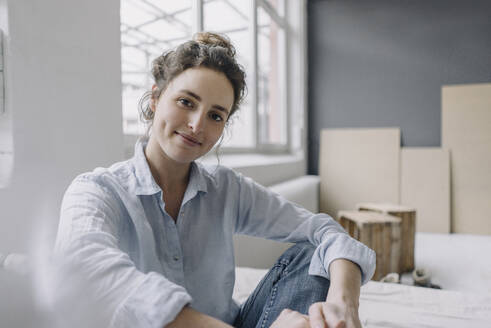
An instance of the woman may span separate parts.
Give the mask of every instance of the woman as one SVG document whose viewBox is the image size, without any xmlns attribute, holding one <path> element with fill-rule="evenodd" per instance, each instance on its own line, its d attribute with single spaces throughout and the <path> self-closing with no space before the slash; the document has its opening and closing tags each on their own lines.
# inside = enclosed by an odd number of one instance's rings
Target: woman
<svg viewBox="0 0 491 328">
<path fill-rule="evenodd" d="M 209 169 L 194 161 L 210 150 L 220 138 L 228 121 L 238 108 L 244 94 L 245 74 L 236 61 L 234 48 L 225 37 L 211 33 L 198 33 L 195 38 L 162 55 L 154 61 L 152 72 L 155 80 L 148 106 L 143 108 L 143 115 L 151 124 L 149 137 L 137 143 L 134 158 L 105 169 L 100 168 L 77 177 L 67 190 L 62 204 L 61 219 L 56 246 L 58 251 L 77 262 L 89 276 L 98 295 L 111 315 L 111 327 L 228 327 L 232 324 L 237 327 L 359 327 L 358 306 L 360 284 L 369 280 L 374 273 L 374 252 L 350 237 L 329 215 L 310 213 L 235 172 L 220 166 Z M 235 232 L 297 243 L 282 256 L 240 309 L 231 299 L 235 280 L 232 237 Z"/>
</svg>

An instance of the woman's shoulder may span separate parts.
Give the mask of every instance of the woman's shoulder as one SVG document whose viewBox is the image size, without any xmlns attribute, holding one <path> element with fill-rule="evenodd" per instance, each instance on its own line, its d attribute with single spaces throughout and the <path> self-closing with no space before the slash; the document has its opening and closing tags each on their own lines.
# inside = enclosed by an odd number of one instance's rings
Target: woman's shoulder
<svg viewBox="0 0 491 328">
<path fill-rule="evenodd" d="M 242 174 L 229 167 L 221 165 L 215 164 L 208 164 L 200 163 L 196 162 L 200 172 L 205 176 L 212 180 L 215 184 L 220 184 L 237 180 L 241 178 Z"/>
<path fill-rule="evenodd" d="M 98 167 L 90 171 L 82 173 L 75 177 L 68 188 L 71 189 L 86 186 L 90 186 L 95 189 L 100 189 L 106 192 L 121 189 L 128 190 L 128 188 L 134 178 L 134 170 L 131 159 L 125 161 L 117 162 L 108 167 Z"/>
<path fill-rule="evenodd" d="M 235 191 L 239 192 L 244 189 L 254 189 L 259 185 L 253 181 L 253 180 L 242 173 L 232 168 L 225 166 L 213 164 L 213 165 L 200 163 L 202 164 L 198 164 L 203 176 L 207 177 L 208 191 L 210 186 L 219 193 L 231 193 Z"/>
</svg>

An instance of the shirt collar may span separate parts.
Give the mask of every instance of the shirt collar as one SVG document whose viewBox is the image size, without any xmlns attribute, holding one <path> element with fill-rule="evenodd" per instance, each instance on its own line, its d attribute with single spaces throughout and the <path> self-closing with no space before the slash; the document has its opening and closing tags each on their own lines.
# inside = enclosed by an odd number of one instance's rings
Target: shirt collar
<svg viewBox="0 0 491 328">
<path fill-rule="evenodd" d="M 135 145 L 135 151 L 132 160 L 134 168 L 134 173 L 136 181 L 135 194 L 140 195 L 152 195 L 163 191 L 155 181 L 152 174 L 145 155 L 144 150 L 148 142 L 148 138 L 140 138 Z M 213 179 L 207 170 L 200 164 L 193 161 L 190 168 L 190 176 L 187 189 L 189 189 L 190 193 L 195 194 L 199 191 L 208 192 L 208 180 Z"/>
</svg>

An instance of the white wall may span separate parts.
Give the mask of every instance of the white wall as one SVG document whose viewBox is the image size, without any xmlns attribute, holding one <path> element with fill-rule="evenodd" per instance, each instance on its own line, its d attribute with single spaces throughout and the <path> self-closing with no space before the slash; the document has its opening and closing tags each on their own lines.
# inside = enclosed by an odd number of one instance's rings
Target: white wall
<svg viewBox="0 0 491 328">
<path fill-rule="evenodd" d="M 1 27 L 6 30 L 7 70 L 7 113 L 0 118 L 0 147 L 9 147 L 8 137 L 13 139 L 14 167 L 9 186 L 0 189 L 0 252 L 24 252 L 30 249 L 30 230 L 44 228 L 55 234 L 61 197 L 71 180 L 79 173 L 90 170 L 97 166 L 106 166 L 123 158 L 123 146 L 121 105 L 119 0 L 42 0 L 0 0 Z M 3 18 L 8 11 L 8 22 Z"/>
</svg>

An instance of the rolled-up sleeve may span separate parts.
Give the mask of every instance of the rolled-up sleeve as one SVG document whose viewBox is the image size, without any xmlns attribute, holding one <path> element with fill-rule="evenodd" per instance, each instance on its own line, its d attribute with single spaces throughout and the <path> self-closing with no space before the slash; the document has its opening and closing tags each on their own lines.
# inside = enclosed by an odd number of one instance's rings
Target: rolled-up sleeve
<svg viewBox="0 0 491 328">
<path fill-rule="evenodd" d="M 157 272 L 145 272 L 140 271 L 127 253 L 121 249 L 121 239 L 122 230 L 127 228 L 126 224 L 122 222 L 121 206 L 109 190 L 94 182 L 81 178 L 77 178 L 66 191 L 62 204 L 60 221 L 55 249 L 56 256 L 67 263 L 74 264 L 86 277 L 94 295 L 103 306 L 105 312 L 110 314 L 110 327 L 150 327 L 161 328 L 173 321 L 184 306 L 192 301 L 191 297 L 183 287 L 173 283 Z"/>
<path fill-rule="evenodd" d="M 376 259 L 375 252 L 360 242 L 352 238 L 346 233 L 336 233 L 332 234 L 326 234 L 321 242 L 317 247 L 313 255 L 309 270 L 310 275 L 318 275 L 330 279 L 329 271 L 329 267 L 332 262 L 337 259 L 347 259 L 359 266 L 361 273 L 361 283 L 364 284 L 368 282 L 373 276 L 375 269 Z"/>
<path fill-rule="evenodd" d="M 329 279 L 329 266 L 335 259 L 347 259 L 358 265 L 362 276 L 362 284 L 368 282 L 373 276 L 375 269 L 375 252 L 363 244 L 349 236 L 346 232 L 332 217 L 323 213 L 315 214 L 287 200 L 281 196 L 239 174 L 239 205 L 236 228 L 237 233 L 267 238 L 283 242 L 299 242 L 308 241 L 317 247 L 312 258 L 309 270 L 310 274 L 324 277 Z"/>
</svg>

